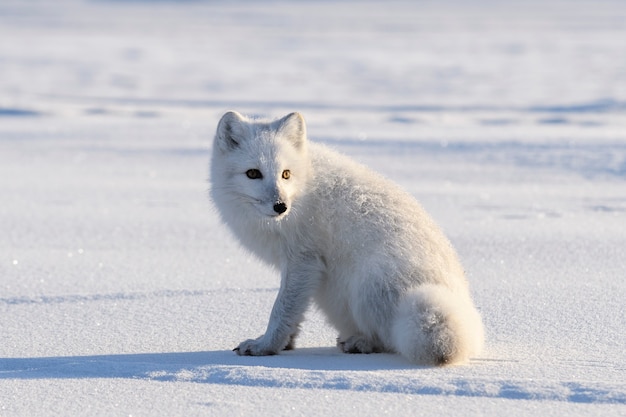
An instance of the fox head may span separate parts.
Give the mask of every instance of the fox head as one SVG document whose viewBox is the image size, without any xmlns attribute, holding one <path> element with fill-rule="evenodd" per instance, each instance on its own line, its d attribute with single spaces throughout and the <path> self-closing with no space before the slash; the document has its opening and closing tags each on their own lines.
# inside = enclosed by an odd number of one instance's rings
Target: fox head
<svg viewBox="0 0 626 417">
<path fill-rule="evenodd" d="M 225 220 L 228 220 L 229 212 L 240 222 L 257 218 L 280 220 L 289 215 L 293 208 L 295 200 L 304 188 L 309 174 L 309 168 L 305 121 L 300 113 L 292 113 L 276 121 L 265 121 L 250 119 L 236 112 L 226 112 L 219 122 L 214 140 L 211 173 L 211 194 Z"/>
</svg>

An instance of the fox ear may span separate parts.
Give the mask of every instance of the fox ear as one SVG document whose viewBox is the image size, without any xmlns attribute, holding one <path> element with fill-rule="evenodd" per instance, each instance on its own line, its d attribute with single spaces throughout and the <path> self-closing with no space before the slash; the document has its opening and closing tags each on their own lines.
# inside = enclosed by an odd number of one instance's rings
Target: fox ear
<svg viewBox="0 0 626 417">
<path fill-rule="evenodd" d="M 285 137 L 297 148 L 301 148 L 304 144 L 306 140 L 306 125 L 303 116 L 297 112 L 293 112 L 284 117 L 276 122 L 278 132 Z"/>
<path fill-rule="evenodd" d="M 238 148 L 241 141 L 245 139 L 246 135 L 246 128 L 245 126 L 247 119 L 239 113 L 235 111 L 229 111 L 223 115 L 218 124 L 215 140 L 215 144 L 220 147 L 221 150 L 225 152 Z"/>
</svg>

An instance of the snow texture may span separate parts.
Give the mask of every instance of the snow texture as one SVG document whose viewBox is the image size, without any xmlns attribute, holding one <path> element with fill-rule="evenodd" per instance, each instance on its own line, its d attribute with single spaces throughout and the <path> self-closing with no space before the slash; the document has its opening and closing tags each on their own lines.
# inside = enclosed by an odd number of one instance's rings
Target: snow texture
<svg viewBox="0 0 626 417">
<path fill-rule="evenodd" d="M 621 1 L 581 1 L 295 2 L 4 0 L 0 10 L 0 416 L 221 415 L 505 415 L 626 415 L 626 9 Z M 346 355 L 334 348 L 336 335 L 316 310 L 308 312 L 297 350 L 270 357 L 239 357 L 231 351 L 240 341 L 263 334 L 279 282 L 278 275 L 241 250 L 219 220 L 207 197 L 210 147 L 219 116 L 231 109 L 252 115 L 281 116 L 295 110 L 304 113 L 311 139 L 329 145 L 392 179 L 418 198 L 446 232 L 458 250 L 486 328 L 486 349 L 467 366 L 420 369 L 391 354 Z"/>
</svg>

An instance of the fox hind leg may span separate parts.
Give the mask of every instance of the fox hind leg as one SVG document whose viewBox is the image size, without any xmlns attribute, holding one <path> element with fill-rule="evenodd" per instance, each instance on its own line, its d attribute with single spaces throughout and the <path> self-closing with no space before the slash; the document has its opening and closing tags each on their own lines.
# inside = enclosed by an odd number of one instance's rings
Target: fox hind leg
<svg viewBox="0 0 626 417">
<path fill-rule="evenodd" d="M 337 345 L 344 353 L 359 354 L 380 353 L 385 351 L 384 347 L 380 343 L 365 336 L 365 335 L 358 334 L 345 338 L 338 337 L 337 341 Z"/>
</svg>

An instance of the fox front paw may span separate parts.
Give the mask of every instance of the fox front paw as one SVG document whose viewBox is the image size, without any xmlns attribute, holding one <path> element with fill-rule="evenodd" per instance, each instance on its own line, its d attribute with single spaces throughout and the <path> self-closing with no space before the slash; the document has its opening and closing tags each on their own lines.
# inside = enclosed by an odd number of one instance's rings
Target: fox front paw
<svg viewBox="0 0 626 417">
<path fill-rule="evenodd" d="M 268 347 L 258 339 L 254 340 L 250 339 L 243 342 L 237 347 L 233 350 L 237 355 L 242 356 L 266 356 L 273 355 L 277 354 L 277 351 Z"/>
</svg>

